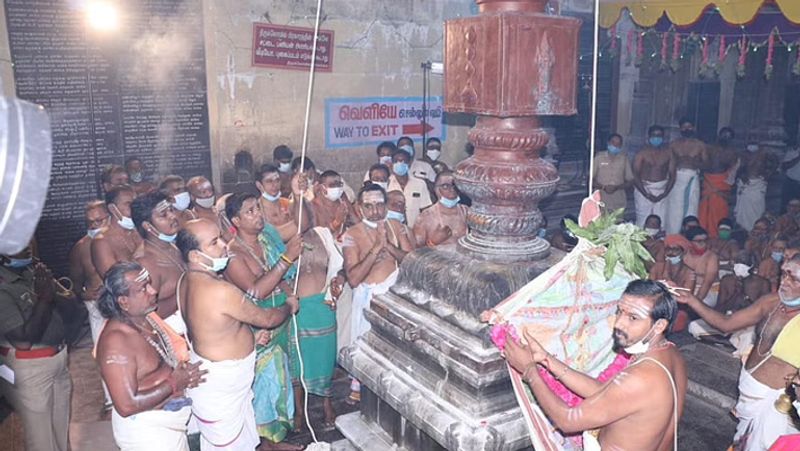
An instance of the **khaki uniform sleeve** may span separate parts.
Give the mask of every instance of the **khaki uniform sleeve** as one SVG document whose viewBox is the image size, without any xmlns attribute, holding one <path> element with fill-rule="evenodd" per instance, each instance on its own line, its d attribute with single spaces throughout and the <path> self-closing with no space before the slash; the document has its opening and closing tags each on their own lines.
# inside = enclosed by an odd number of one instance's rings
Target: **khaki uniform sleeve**
<svg viewBox="0 0 800 451">
<path fill-rule="evenodd" d="M 5 335 L 9 332 L 18 328 L 24 325 L 25 321 L 12 292 L 8 290 L 4 287 L 0 286 L 0 335 Z"/>
</svg>

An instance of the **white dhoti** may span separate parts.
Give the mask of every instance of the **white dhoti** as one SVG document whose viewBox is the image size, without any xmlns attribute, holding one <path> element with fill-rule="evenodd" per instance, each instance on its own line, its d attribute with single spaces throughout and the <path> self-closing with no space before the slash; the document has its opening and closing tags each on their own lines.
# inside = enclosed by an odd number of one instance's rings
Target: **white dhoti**
<svg viewBox="0 0 800 451">
<path fill-rule="evenodd" d="M 767 183 L 763 178 L 755 178 L 746 183 L 740 180 L 738 183 L 736 204 L 734 210 L 736 222 L 747 231 L 751 231 L 756 221 L 763 216 L 765 211 Z"/>
<path fill-rule="evenodd" d="M 666 218 L 662 218 L 665 231 L 669 234 L 674 234 L 679 233 L 682 221 L 687 216 L 697 216 L 699 207 L 700 187 L 700 180 L 699 171 L 692 169 L 682 168 L 677 170 L 675 182 L 673 188 L 667 197 L 667 209 L 668 213 Z"/>
<path fill-rule="evenodd" d="M 395 284 L 398 274 L 398 270 L 394 270 L 382 283 L 372 284 L 363 283 L 356 287 L 353 291 L 351 323 L 351 340 L 354 341 L 370 329 L 370 325 L 365 317 L 364 312 L 369 306 L 371 301 L 374 296 L 386 293 Z"/>
<path fill-rule="evenodd" d="M 179 335 L 186 337 L 187 333 L 187 327 L 179 310 L 171 315 L 164 319 L 164 321 L 173 331 Z"/>
<path fill-rule="evenodd" d="M 794 426 L 789 415 L 777 411 L 774 406 L 774 402 L 784 390 L 771 388 L 758 381 L 743 367 L 740 374 L 739 385 L 739 398 L 735 407 L 735 414 L 739 421 L 734 439 L 734 443 L 740 443 L 736 450 L 749 451 L 765 451 L 782 435 L 799 433 Z"/>
<path fill-rule="evenodd" d="M 648 199 L 637 189 L 634 192 L 634 197 L 636 213 L 636 222 L 638 226 L 643 227 L 647 217 L 652 214 L 659 216 L 663 223 L 667 209 L 667 197 L 658 202 L 652 202 Z M 668 181 L 666 180 L 656 182 L 644 181 L 642 182 L 645 189 L 650 195 L 659 195 L 664 194 Z"/>
<path fill-rule="evenodd" d="M 188 451 L 187 432 L 187 423 L 191 415 L 191 406 L 186 406 L 177 411 L 170 411 L 158 410 L 148 411 L 126 417 L 120 416 L 116 410 L 112 410 L 112 426 L 114 438 L 118 447 L 123 451 Z"/>
<path fill-rule="evenodd" d="M 256 352 L 254 351 L 243 359 L 214 362 L 203 358 L 191 351 L 191 362 L 202 362 L 201 369 L 207 370 L 206 381 L 195 388 L 187 390 L 188 395 L 192 400 L 192 410 L 201 434 L 201 451 L 253 451 L 259 444 L 260 440 L 257 432 L 253 402 L 252 384 L 254 379 Z"/>
</svg>

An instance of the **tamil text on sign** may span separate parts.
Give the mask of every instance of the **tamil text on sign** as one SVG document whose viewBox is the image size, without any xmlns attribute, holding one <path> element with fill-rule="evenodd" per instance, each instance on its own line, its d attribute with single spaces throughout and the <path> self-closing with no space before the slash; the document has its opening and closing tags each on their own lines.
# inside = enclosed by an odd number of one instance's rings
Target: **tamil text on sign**
<svg viewBox="0 0 800 451">
<path fill-rule="evenodd" d="M 253 46 L 252 65 L 259 66 L 298 70 L 307 70 L 311 64 L 313 48 L 314 28 L 293 27 L 260 23 L 254 23 L 253 32 Z M 331 72 L 333 64 L 333 54 L 334 32 L 330 30 L 320 30 L 317 39 L 316 61 L 315 70 L 320 71 Z"/>
</svg>

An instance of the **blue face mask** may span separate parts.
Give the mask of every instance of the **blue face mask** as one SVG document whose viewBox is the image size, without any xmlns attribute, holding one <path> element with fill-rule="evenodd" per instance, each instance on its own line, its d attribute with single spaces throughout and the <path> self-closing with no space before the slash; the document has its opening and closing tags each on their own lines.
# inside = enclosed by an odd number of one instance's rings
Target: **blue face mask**
<svg viewBox="0 0 800 451">
<path fill-rule="evenodd" d="M 32 264 L 32 258 L 19 259 L 17 258 L 11 258 L 9 257 L 7 263 L 6 261 L 5 266 L 12 268 L 19 269 L 24 268 Z"/>
<path fill-rule="evenodd" d="M 407 175 L 407 174 L 409 170 L 409 166 L 407 163 L 403 162 L 395 162 L 393 166 L 393 170 L 395 174 L 402 177 L 403 176 Z"/>
<path fill-rule="evenodd" d="M 663 137 L 657 136 L 653 136 L 655 137 L 650 137 L 649 140 L 650 145 L 654 146 L 655 147 L 660 147 L 663 143 Z"/>
<path fill-rule="evenodd" d="M 792 308 L 799 307 L 800 307 L 800 297 L 793 299 L 785 299 L 783 293 L 779 289 L 779 297 L 782 303 L 788 307 Z"/>
<path fill-rule="evenodd" d="M 682 256 L 680 255 L 676 255 L 678 256 L 667 256 L 665 257 L 668 262 L 673 265 L 676 265 L 680 263 L 682 259 Z"/>
<path fill-rule="evenodd" d="M 440 198 L 440 203 L 447 208 L 453 208 L 459 203 L 460 199 L 460 196 L 455 199 L 450 199 L 443 197 Z"/>
<path fill-rule="evenodd" d="M 771 253 L 771 256 L 773 260 L 779 263 L 782 262 L 784 256 L 783 252 L 777 251 Z"/>
<path fill-rule="evenodd" d="M 615 155 L 619 154 L 622 150 L 622 149 L 616 146 L 609 144 L 607 149 L 610 155 Z"/>
<path fill-rule="evenodd" d="M 547 231 L 545 228 L 540 228 L 537 233 L 537 237 L 543 239 L 547 238 L 546 237 Z"/>
<path fill-rule="evenodd" d="M 278 201 L 280 197 L 280 193 L 277 195 L 273 196 L 268 193 L 264 192 L 261 196 L 270 202 L 274 202 Z"/>
<path fill-rule="evenodd" d="M 387 213 L 386 218 L 388 219 L 392 219 L 402 223 L 406 222 L 405 221 L 405 215 L 402 213 L 390 210 L 387 210 Z"/>
<path fill-rule="evenodd" d="M 177 234 L 169 235 L 164 234 L 159 232 L 158 234 L 158 238 L 162 241 L 169 243 L 173 243 L 176 240 Z"/>
</svg>

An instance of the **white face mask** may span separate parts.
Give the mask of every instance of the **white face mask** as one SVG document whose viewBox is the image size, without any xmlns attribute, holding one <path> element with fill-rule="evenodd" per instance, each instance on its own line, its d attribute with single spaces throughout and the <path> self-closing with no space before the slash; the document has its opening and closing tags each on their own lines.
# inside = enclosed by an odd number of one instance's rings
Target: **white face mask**
<svg viewBox="0 0 800 451">
<path fill-rule="evenodd" d="M 280 172 L 285 173 L 289 173 L 291 170 L 291 163 L 279 163 L 279 167 L 278 168 Z"/>
<path fill-rule="evenodd" d="M 747 265 L 740 263 L 735 263 L 733 267 L 733 269 L 735 276 L 742 278 L 749 276 L 749 274 L 751 267 Z"/>
<path fill-rule="evenodd" d="M 116 205 L 110 204 L 109 210 L 114 216 L 117 220 L 118 225 L 123 228 L 127 230 L 134 230 L 135 225 L 131 217 L 123 216 L 119 210 Z M 111 211 L 111 207 L 114 207 L 114 211 Z"/>
<path fill-rule="evenodd" d="M 440 157 L 441 153 L 441 151 L 439 150 L 428 150 L 427 153 L 428 156 L 431 160 L 436 161 Z"/>
<path fill-rule="evenodd" d="M 405 223 L 405 214 L 391 210 L 387 210 L 387 219 L 392 219 L 402 223 Z"/>
<path fill-rule="evenodd" d="M 202 208 L 209 209 L 211 209 L 214 205 L 216 200 L 214 195 L 210 197 L 204 198 L 199 198 L 195 199 L 195 204 L 196 204 Z"/>
<path fill-rule="evenodd" d="M 362 222 L 368 227 L 372 229 L 376 229 L 378 225 L 378 223 L 367 219 L 362 219 Z"/>
<path fill-rule="evenodd" d="M 651 237 L 655 237 L 660 231 L 660 229 L 656 228 L 645 228 L 644 231 Z"/>
<path fill-rule="evenodd" d="M 102 230 L 102 228 L 97 228 L 99 229 L 88 229 L 87 234 L 90 238 L 90 239 L 94 239 Z"/>
<path fill-rule="evenodd" d="M 174 201 L 173 205 L 176 210 L 180 211 L 184 211 L 189 207 L 191 199 L 189 193 L 184 191 L 184 192 L 179 193 L 174 196 Z"/>
<path fill-rule="evenodd" d="M 326 187 L 325 197 L 329 200 L 334 202 L 338 201 L 341 197 L 344 191 L 343 187 L 334 187 L 328 188 Z"/>
<path fill-rule="evenodd" d="M 389 166 L 392 164 L 392 159 L 391 155 L 387 155 L 389 156 L 383 156 L 379 157 L 379 162 L 384 165 Z"/>
<path fill-rule="evenodd" d="M 383 191 L 388 191 L 388 182 L 372 182 L 375 184 L 379 186 L 385 190 Z"/>
<path fill-rule="evenodd" d="M 216 272 L 220 272 L 226 268 L 229 261 L 229 256 L 221 257 L 211 257 L 204 253 L 198 250 L 198 253 L 212 262 L 211 266 L 206 265 L 201 263 L 203 267 L 210 271 Z"/>
<path fill-rule="evenodd" d="M 276 202 L 278 201 L 280 197 L 280 193 L 278 193 L 278 195 L 273 196 L 266 192 L 264 192 L 261 196 L 270 202 Z"/>
<path fill-rule="evenodd" d="M 642 354 L 648 351 L 650 346 L 650 341 L 648 338 L 653 330 L 654 330 L 655 324 L 654 324 L 644 337 L 639 341 L 625 348 L 624 347 L 624 351 L 630 355 L 635 355 Z"/>
</svg>

